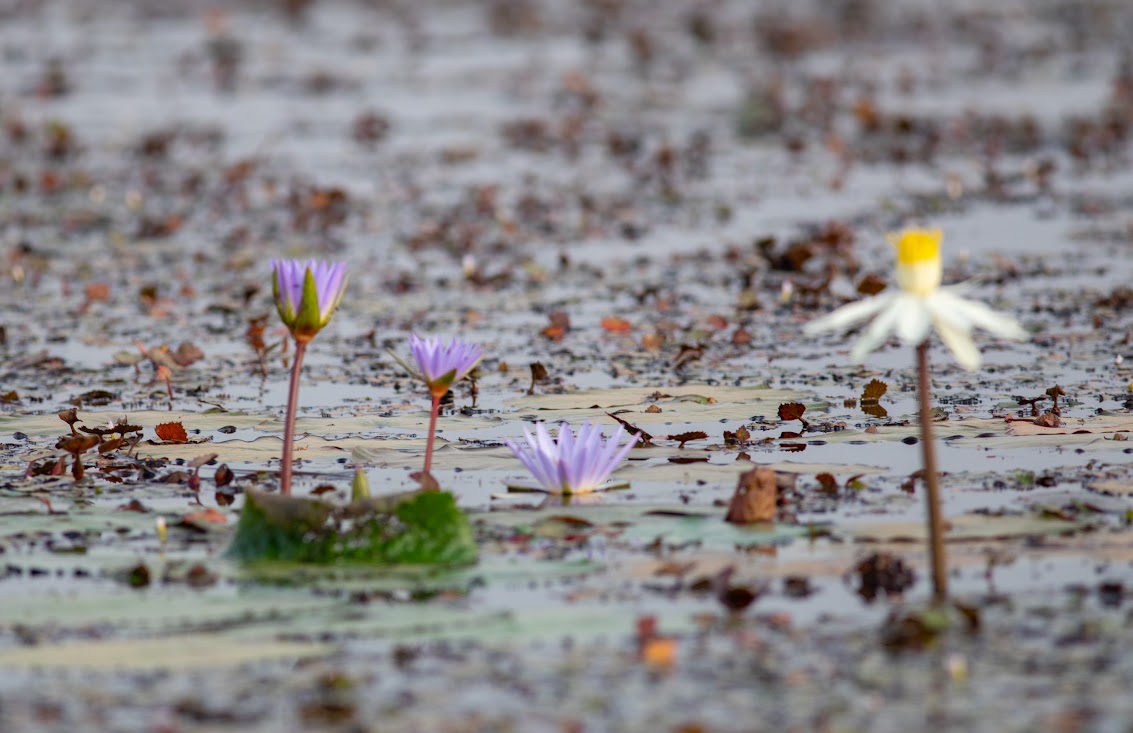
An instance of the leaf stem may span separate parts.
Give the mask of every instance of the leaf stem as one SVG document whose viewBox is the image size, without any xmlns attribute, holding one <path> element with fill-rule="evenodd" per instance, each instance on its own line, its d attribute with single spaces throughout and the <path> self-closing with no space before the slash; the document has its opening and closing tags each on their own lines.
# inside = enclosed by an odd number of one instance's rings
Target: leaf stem
<svg viewBox="0 0 1133 733">
<path fill-rule="evenodd" d="M 932 425 L 931 390 L 928 356 L 928 341 L 923 341 L 917 348 L 917 365 L 918 393 L 924 478 L 926 493 L 929 545 L 934 602 L 946 602 L 948 595 L 947 563 L 941 504 Z"/>
<path fill-rule="evenodd" d="M 299 382 L 302 363 L 307 345 L 306 341 L 296 340 L 290 381 L 281 460 L 280 485 L 281 495 L 291 495 L 292 461 L 296 415 L 298 402 Z"/>
</svg>

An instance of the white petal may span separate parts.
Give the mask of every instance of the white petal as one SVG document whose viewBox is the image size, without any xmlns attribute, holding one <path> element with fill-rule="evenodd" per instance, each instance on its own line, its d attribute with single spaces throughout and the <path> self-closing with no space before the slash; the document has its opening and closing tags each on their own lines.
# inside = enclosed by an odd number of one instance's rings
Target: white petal
<svg viewBox="0 0 1133 733">
<path fill-rule="evenodd" d="M 852 348 L 850 355 L 851 359 L 856 362 L 862 362 L 867 354 L 874 350 L 888 338 L 902 312 L 898 306 L 900 301 L 895 301 L 885 310 L 880 313 L 871 323 L 865 333 Z"/>
<path fill-rule="evenodd" d="M 867 299 L 851 303 L 841 307 L 822 317 L 807 323 L 803 329 L 805 334 L 812 335 L 825 331 L 841 331 L 868 319 L 885 308 L 893 299 L 895 295 L 891 293 L 883 293 Z"/>
<path fill-rule="evenodd" d="M 930 332 L 932 324 L 932 315 L 921 297 L 905 297 L 894 303 L 893 307 L 899 314 L 896 326 L 896 332 L 903 343 L 910 345 L 917 345 L 924 341 Z"/>
<path fill-rule="evenodd" d="M 1018 340 L 1027 340 L 1028 334 L 1013 317 L 995 311 L 982 302 L 964 299 L 953 293 L 946 290 L 938 293 L 935 298 L 949 313 L 964 319 L 973 326 L 998 336 Z M 958 318 L 952 318 L 953 323 L 957 322 Z"/>
<path fill-rule="evenodd" d="M 970 330 L 941 318 L 935 318 L 936 329 L 945 345 L 950 349 L 960 366 L 969 371 L 974 371 L 979 367 L 981 359 L 980 354 L 971 337 Z"/>
</svg>

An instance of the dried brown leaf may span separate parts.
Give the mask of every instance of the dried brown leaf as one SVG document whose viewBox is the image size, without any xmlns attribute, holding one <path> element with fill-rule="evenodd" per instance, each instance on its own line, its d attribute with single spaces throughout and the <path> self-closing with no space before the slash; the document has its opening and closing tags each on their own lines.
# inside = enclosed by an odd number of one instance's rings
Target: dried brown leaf
<svg viewBox="0 0 1133 733">
<path fill-rule="evenodd" d="M 797 403 L 784 403 L 779 405 L 778 414 L 781 420 L 786 421 L 801 419 L 806 409 L 804 405 L 796 402 Z"/>
<path fill-rule="evenodd" d="M 862 403 L 871 402 L 877 402 L 887 392 L 888 388 L 887 384 L 877 379 L 873 379 L 864 387 L 861 397 Z"/>
<path fill-rule="evenodd" d="M 605 413 L 610 417 L 619 423 L 631 433 L 636 433 L 638 437 L 637 447 L 641 447 L 652 446 L 653 436 L 629 422 L 619 417 L 612 413 Z"/>
<path fill-rule="evenodd" d="M 683 449 L 686 443 L 692 441 L 705 439 L 709 437 L 707 433 L 702 431 L 692 431 L 688 432 L 666 436 L 666 439 L 678 442 L 679 448 Z"/>
<path fill-rule="evenodd" d="M 155 427 L 155 431 L 159 439 L 166 442 L 177 443 L 184 443 L 188 442 L 188 436 L 186 430 L 181 422 L 160 423 Z"/>
</svg>

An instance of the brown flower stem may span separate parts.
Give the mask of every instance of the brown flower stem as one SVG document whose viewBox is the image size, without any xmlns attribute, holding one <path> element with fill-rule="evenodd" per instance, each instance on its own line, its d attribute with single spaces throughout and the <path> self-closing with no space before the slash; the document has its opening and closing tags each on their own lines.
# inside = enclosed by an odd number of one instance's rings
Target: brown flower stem
<svg viewBox="0 0 1133 733">
<path fill-rule="evenodd" d="M 426 476 L 430 474 L 432 456 L 434 448 L 436 425 L 440 406 L 441 396 L 433 394 L 432 398 L 426 452 L 422 472 Z"/>
<path fill-rule="evenodd" d="M 924 478 L 926 493 L 929 539 L 929 550 L 932 569 L 933 599 L 937 602 L 946 601 L 948 596 L 947 564 L 942 513 L 932 425 L 931 390 L 928 360 L 928 342 L 924 341 L 917 348 L 918 393 Z"/>
<path fill-rule="evenodd" d="M 298 402 L 299 381 L 303 357 L 307 345 L 305 341 L 296 340 L 290 382 L 281 460 L 280 490 L 283 495 L 291 495 L 292 461 L 296 414 Z"/>
</svg>

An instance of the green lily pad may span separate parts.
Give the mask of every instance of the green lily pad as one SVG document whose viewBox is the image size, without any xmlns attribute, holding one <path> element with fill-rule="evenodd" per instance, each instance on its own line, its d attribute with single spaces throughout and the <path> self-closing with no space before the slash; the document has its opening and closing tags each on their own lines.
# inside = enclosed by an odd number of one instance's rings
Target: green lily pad
<svg viewBox="0 0 1133 733">
<path fill-rule="evenodd" d="M 249 492 L 233 539 L 227 551 L 228 557 L 246 562 L 282 560 L 315 563 L 355 562 L 393 564 L 455 565 L 476 562 L 477 550 L 469 523 L 450 493 L 425 491 L 393 499 L 368 499 L 339 508 L 318 500 Z"/>
</svg>

